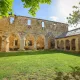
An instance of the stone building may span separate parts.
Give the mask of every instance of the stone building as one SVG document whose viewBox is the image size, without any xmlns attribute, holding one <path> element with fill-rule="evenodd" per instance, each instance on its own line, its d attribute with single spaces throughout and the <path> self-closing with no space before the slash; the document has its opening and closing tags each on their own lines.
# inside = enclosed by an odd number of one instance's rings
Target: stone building
<svg viewBox="0 0 80 80">
<path fill-rule="evenodd" d="M 58 36 L 63 33 L 68 31 L 68 25 L 63 23 L 51 21 L 40 19 L 33 18 L 21 16 L 11 16 L 7 18 L 5 17 L 1 19 L 0 20 L 0 51 L 6 51 L 6 52 L 10 51 L 23 50 L 42 49 L 54 49 L 55 47 L 55 40 L 56 36 Z"/>
<path fill-rule="evenodd" d="M 79 28 L 77 29 L 76 29 L 62 33 L 62 34 L 56 37 L 55 46 L 56 49 L 60 50 L 71 51 L 75 51 L 79 52 L 80 50 L 80 28 Z"/>
</svg>

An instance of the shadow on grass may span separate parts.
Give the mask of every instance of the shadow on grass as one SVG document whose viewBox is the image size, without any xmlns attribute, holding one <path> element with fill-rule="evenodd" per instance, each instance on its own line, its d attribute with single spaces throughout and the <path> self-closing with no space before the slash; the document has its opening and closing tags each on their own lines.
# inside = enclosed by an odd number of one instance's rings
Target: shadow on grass
<svg viewBox="0 0 80 80">
<path fill-rule="evenodd" d="M 72 70 L 72 71 L 67 73 L 61 72 L 56 72 L 56 78 L 53 80 L 80 80 L 80 67 L 79 66 L 73 67 L 70 66 Z"/>
<path fill-rule="evenodd" d="M 57 53 L 61 53 L 71 55 L 80 57 L 80 52 L 77 52 L 73 51 L 75 52 L 65 51 L 57 50 Z"/>
<path fill-rule="evenodd" d="M 72 55 L 80 57 L 80 54 L 78 53 L 68 52 L 56 50 L 41 50 L 37 51 L 28 51 L 24 52 L 24 51 L 19 52 L 21 51 L 17 52 L 0 52 L 0 57 L 7 57 L 14 56 L 18 56 L 31 55 L 39 55 L 44 54 L 42 55 L 47 54 L 56 54 L 61 53 L 65 54 Z"/>
<path fill-rule="evenodd" d="M 40 72 L 35 72 L 34 74 L 34 72 L 27 74 L 29 73 L 24 73 L 24 72 L 12 75 L 13 76 L 8 76 L 5 78 L 1 80 L 80 80 L 80 67 L 76 66 L 77 67 L 72 67 L 70 66 L 72 70 L 73 71 L 67 72 L 54 71 L 50 71 L 46 70 L 47 71 L 41 74 Z"/>
</svg>

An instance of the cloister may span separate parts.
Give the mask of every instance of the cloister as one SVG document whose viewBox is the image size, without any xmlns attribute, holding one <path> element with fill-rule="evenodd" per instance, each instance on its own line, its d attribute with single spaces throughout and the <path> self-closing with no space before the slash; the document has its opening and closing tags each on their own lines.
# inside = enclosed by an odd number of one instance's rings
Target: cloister
<svg viewBox="0 0 80 80">
<path fill-rule="evenodd" d="M 33 50 L 46 49 L 50 49 L 54 47 L 55 49 L 55 41 L 53 45 L 51 42 L 51 39 L 48 39 L 46 42 L 45 37 L 44 35 L 40 35 L 36 36 L 32 34 L 25 35 L 23 36 L 18 35 L 20 34 L 11 33 L 8 37 L 7 35 L 7 39 L 5 36 L 0 36 L 0 51 L 7 51 L 5 52 L 9 51 L 13 51 L 24 50 Z M 53 40 L 52 39 L 52 41 L 53 41 Z M 46 48 L 46 46 L 47 46 L 47 47 Z"/>
<path fill-rule="evenodd" d="M 55 44 L 56 46 L 55 47 L 56 49 L 58 49 L 58 50 L 65 50 L 65 51 L 80 51 L 80 28 L 67 32 L 65 36 L 64 33 L 61 35 L 57 37 L 56 37 L 56 41 L 55 42 L 56 44 Z M 64 35 L 64 36 L 63 35 Z"/>
</svg>

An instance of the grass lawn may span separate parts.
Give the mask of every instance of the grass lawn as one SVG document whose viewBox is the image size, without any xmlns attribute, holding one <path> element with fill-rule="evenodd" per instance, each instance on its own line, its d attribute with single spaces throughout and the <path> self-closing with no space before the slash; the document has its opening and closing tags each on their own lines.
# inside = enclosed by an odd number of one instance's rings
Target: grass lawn
<svg viewBox="0 0 80 80">
<path fill-rule="evenodd" d="M 50 50 L 46 50 L 44 51 L 35 51 L 19 52 L 11 52 L 5 53 L 1 52 L 0 55 L 0 80 L 53 80 L 54 75 L 55 71 L 70 72 L 72 71 L 72 68 L 70 67 L 74 67 L 79 66 L 80 68 L 80 55 L 75 53 L 66 52 L 60 51 Z"/>
</svg>

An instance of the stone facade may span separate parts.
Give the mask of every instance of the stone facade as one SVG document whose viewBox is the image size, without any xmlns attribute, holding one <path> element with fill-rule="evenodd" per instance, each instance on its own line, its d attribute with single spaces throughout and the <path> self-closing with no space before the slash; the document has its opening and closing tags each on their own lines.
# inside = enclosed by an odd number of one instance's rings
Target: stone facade
<svg viewBox="0 0 80 80">
<path fill-rule="evenodd" d="M 56 22 L 45 20 L 33 18 L 21 16 L 14 16 L 11 18 L 14 18 L 14 20 L 11 24 L 10 22 L 10 18 L 12 17 L 5 18 L 5 17 L 2 19 L 0 19 L 0 51 L 7 51 L 5 52 L 9 51 L 20 50 L 37 49 L 49 49 L 53 48 L 51 49 L 55 48 L 55 37 L 58 36 L 64 32 L 68 31 L 68 25 L 63 23 Z M 28 21 L 29 20 L 31 20 L 31 24 L 29 26 Z M 42 27 L 42 22 L 44 22 L 44 27 Z"/>
</svg>

